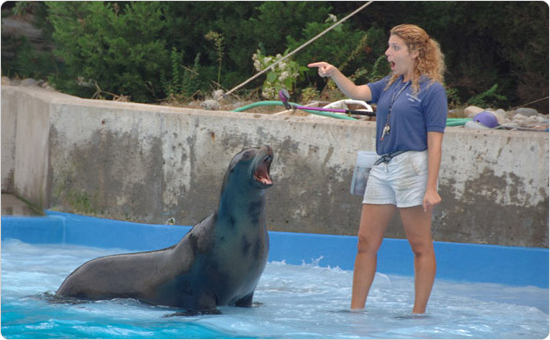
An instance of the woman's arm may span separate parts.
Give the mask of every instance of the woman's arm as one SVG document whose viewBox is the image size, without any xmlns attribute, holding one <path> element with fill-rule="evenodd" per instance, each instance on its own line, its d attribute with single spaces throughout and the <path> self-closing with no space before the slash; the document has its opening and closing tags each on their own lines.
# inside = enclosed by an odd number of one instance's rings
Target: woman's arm
<svg viewBox="0 0 550 340">
<path fill-rule="evenodd" d="M 442 150 L 442 145 L 443 133 L 439 132 L 428 132 L 428 180 L 426 190 L 423 201 L 423 207 L 425 212 L 432 209 L 433 207 L 441 202 L 441 198 L 437 191 L 437 184 L 441 160 Z"/>
<path fill-rule="evenodd" d="M 308 67 L 318 67 L 318 72 L 321 77 L 331 77 L 337 85 L 342 92 L 349 97 L 353 99 L 368 101 L 372 100 L 372 96 L 370 88 L 366 85 L 356 85 L 338 70 L 337 68 L 330 64 L 325 62 L 317 62 L 315 63 L 308 64 Z"/>
</svg>

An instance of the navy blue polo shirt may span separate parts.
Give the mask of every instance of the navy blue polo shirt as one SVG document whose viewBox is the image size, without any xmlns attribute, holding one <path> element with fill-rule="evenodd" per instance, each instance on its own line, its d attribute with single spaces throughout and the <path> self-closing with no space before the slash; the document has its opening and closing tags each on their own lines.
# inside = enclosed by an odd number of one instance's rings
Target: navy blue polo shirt
<svg viewBox="0 0 550 340">
<path fill-rule="evenodd" d="M 377 130 L 376 150 L 379 155 L 400 151 L 423 151 L 427 149 L 427 133 L 431 131 L 444 132 L 448 113 L 447 98 L 445 90 L 439 82 L 433 82 L 428 78 L 423 76 L 420 81 L 420 91 L 414 95 L 411 83 L 397 96 L 404 84 L 401 77 L 394 82 L 388 89 L 384 90 L 390 78 L 388 75 L 382 80 L 368 84 L 372 94 L 371 102 L 377 104 L 376 120 Z M 392 99 L 395 99 L 390 118 L 391 133 L 381 140 L 382 133 L 385 126 Z"/>
</svg>

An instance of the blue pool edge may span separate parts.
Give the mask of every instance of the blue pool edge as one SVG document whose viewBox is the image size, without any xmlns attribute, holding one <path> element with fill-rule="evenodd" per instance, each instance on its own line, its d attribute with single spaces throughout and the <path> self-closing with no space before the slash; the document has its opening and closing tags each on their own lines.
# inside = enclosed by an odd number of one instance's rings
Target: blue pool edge
<svg viewBox="0 0 550 340">
<path fill-rule="evenodd" d="M 46 217 L 23 217 L 1 216 L 1 240 L 17 239 L 27 243 L 68 244 L 106 248 L 119 248 L 134 251 L 145 251 L 166 248 L 176 243 L 192 228 L 187 226 L 144 224 L 84 216 L 54 211 L 46 211 Z M 532 286 L 549 289 L 549 251 L 545 248 L 516 247 L 508 246 L 470 244 L 434 241 L 434 245 L 437 259 L 437 278 L 458 281 L 495 283 L 516 286 Z M 335 267 L 352 271 L 356 253 L 357 237 L 353 236 L 298 233 L 270 231 L 270 246 L 269 261 L 283 261 L 288 264 L 309 264 L 313 263 L 322 267 Z M 379 251 L 377 271 L 381 273 L 410 276 L 414 275 L 413 256 L 407 240 L 385 238 Z"/>
</svg>

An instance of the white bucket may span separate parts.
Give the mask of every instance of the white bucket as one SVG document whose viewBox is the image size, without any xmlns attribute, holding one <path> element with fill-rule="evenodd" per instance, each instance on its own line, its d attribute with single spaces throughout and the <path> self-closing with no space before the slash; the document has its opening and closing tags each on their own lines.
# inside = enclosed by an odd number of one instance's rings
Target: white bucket
<svg viewBox="0 0 550 340">
<path fill-rule="evenodd" d="M 378 157 L 377 153 L 373 151 L 359 151 L 358 154 L 356 166 L 353 175 L 350 189 L 350 193 L 353 195 L 363 196 L 365 191 L 368 178 L 370 171 Z"/>
</svg>

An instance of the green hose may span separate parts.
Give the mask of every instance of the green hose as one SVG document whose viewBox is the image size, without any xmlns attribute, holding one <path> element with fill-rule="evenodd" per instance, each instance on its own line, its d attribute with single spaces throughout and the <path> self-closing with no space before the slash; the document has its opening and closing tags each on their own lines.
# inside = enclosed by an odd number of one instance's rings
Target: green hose
<svg viewBox="0 0 550 340">
<path fill-rule="evenodd" d="M 232 112 L 242 112 L 256 107 L 265 106 L 285 106 L 281 101 L 260 101 L 262 102 L 257 102 L 232 110 Z M 302 110 L 304 111 L 313 114 L 334 118 L 340 119 L 351 120 L 356 120 L 355 118 L 345 115 L 341 115 L 330 112 L 323 111 L 307 110 Z M 299 106 L 299 104 L 289 103 L 290 105 Z"/>
<path fill-rule="evenodd" d="M 466 124 L 467 122 L 473 120 L 470 118 L 448 118 L 446 124 L 446 126 L 462 126 Z"/>
<path fill-rule="evenodd" d="M 260 101 L 262 102 L 257 102 L 232 110 L 232 112 L 241 112 L 249 110 L 256 107 L 267 106 L 285 106 L 281 101 Z M 340 119 L 353 120 L 358 120 L 350 116 L 345 115 L 341 115 L 330 112 L 322 111 L 306 110 L 302 110 L 304 111 L 313 114 L 329 117 Z M 461 126 L 465 125 L 469 121 L 473 119 L 469 118 L 448 118 L 446 122 L 446 126 Z M 289 103 L 290 105 L 299 106 L 299 104 Z"/>
</svg>

